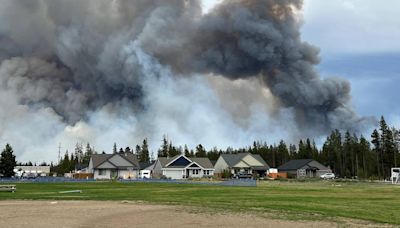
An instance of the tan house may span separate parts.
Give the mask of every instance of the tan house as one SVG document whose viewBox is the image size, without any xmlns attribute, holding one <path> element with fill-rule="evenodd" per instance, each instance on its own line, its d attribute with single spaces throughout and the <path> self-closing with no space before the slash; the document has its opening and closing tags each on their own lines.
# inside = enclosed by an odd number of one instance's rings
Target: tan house
<svg viewBox="0 0 400 228">
<path fill-rule="evenodd" d="M 96 154 L 91 157 L 88 168 L 88 171 L 94 175 L 94 179 L 125 179 L 138 178 L 140 169 L 139 163 L 135 155 L 131 153 L 123 154 L 118 153 L 114 154 Z"/>
<path fill-rule="evenodd" d="M 261 156 L 257 154 L 245 153 L 240 153 L 236 154 L 221 154 L 214 166 L 216 174 L 220 174 L 228 170 L 233 176 L 240 174 L 254 175 L 258 175 L 262 176 L 266 175 L 266 171 L 271 167 L 265 162 Z"/>
</svg>

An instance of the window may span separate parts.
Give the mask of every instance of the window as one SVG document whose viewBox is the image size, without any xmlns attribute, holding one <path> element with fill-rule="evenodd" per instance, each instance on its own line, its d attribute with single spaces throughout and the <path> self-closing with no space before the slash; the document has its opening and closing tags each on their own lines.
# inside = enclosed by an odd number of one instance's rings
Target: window
<svg viewBox="0 0 400 228">
<path fill-rule="evenodd" d="M 102 176 L 106 175 L 106 170 L 104 169 L 99 169 L 98 171 L 98 175 Z"/>
<path fill-rule="evenodd" d="M 206 175 L 206 170 L 204 170 L 203 173 L 203 175 Z"/>
<path fill-rule="evenodd" d="M 195 170 L 192 170 L 192 174 L 194 175 L 195 174 Z"/>
<path fill-rule="evenodd" d="M 199 173 L 199 170 L 194 170 L 196 171 L 196 175 L 200 174 Z"/>
<path fill-rule="evenodd" d="M 207 175 L 210 175 L 210 171 L 208 169 L 207 171 Z"/>
</svg>

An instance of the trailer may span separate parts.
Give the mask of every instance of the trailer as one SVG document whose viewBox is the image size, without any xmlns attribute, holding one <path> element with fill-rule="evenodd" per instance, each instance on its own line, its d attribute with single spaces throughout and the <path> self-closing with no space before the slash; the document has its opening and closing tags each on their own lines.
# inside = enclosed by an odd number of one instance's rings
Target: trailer
<svg viewBox="0 0 400 228">
<path fill-rule="evenodd" d="M 400 182 L 400 168 L 392 168 L 391 171 L 391 178 L 392 184 L 399 184 Z"/>
</svg>

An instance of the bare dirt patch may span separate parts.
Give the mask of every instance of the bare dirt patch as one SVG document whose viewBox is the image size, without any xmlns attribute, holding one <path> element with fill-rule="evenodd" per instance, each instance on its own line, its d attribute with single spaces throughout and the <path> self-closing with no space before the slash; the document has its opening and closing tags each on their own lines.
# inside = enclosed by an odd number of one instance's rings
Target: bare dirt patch
<svg viewBox="0 0 400 228">
<path fill-rule="evenodd" d="M 1 227 L 110 227 L 177 227 L 273 227 L 288 227 L 305 228 L 316 227 L 320 228 L 329 227 L 338 227 L 338 223 L 319 221 L 293 221 L 277 220 L 248 214 L 228 213 L 208 213 L 196 212 L 188 208 L 175 206 L 146 205 L 142 203 L 123 201 L 124 202 L 112 201 L 0 201 L 0 219 Z M 351 227 L 358 226 L 353 223 Z"/>
</svg>

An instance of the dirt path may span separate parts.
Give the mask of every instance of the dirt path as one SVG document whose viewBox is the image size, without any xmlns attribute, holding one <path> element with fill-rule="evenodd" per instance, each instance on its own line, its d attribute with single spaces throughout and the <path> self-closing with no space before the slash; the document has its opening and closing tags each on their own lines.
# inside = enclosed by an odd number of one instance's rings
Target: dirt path
<svg viewBox="0 0 400 228">
<path fill-rule="evenodd" d="M 0 201 L 0 227 L 73 227 L 142 227 L 146 228 L 167 227 L 231 227 L 276 227 L 274 228 L 287 227 L 305 228 L 316 227 L 320 228 L 327 227 L 336 227 L 339 225 L 329 222 L 319 222 L 310 221 L 304 222 L 277 220 L 265 218 L 244 214 L 227 213 L 221 214 L 203 213 L 187 212 L 184 207 L 148 205 L 131 202 L 77 201 Z"/>
</svg>

